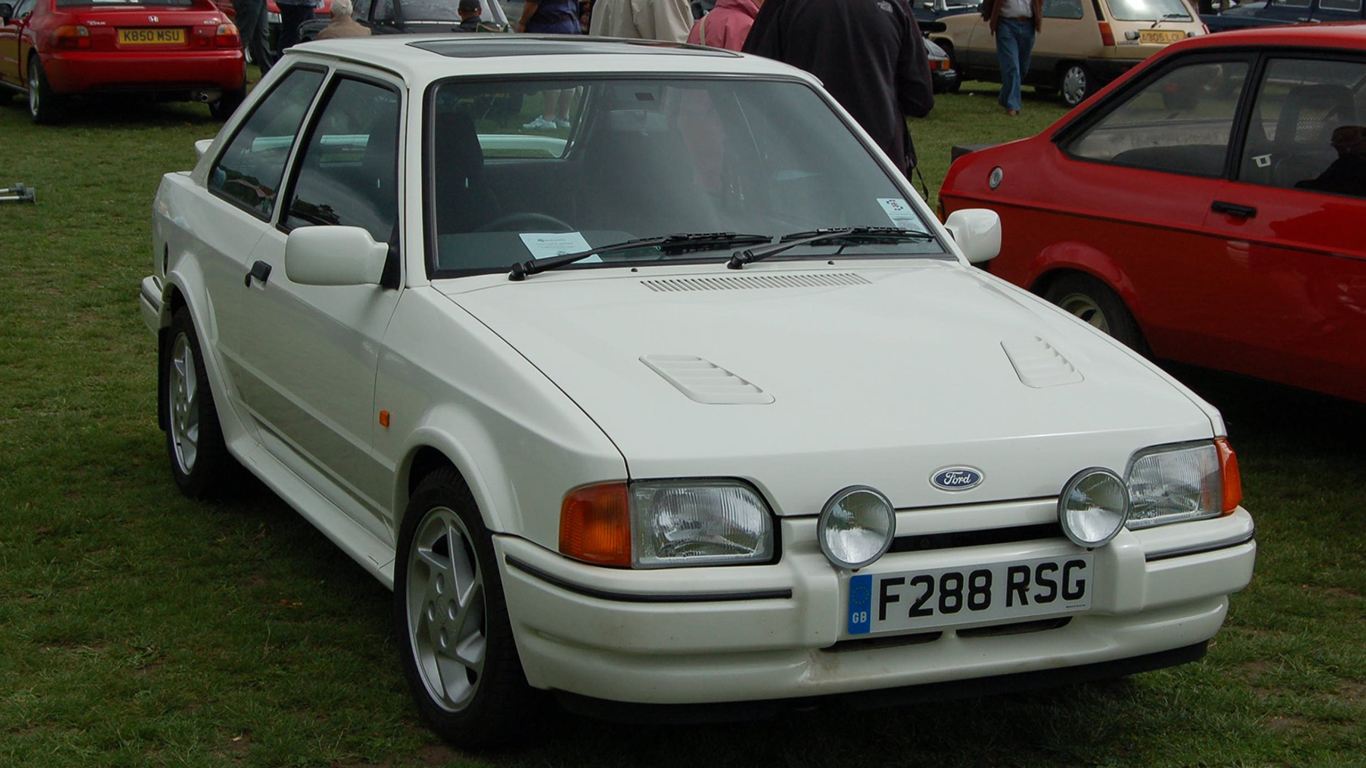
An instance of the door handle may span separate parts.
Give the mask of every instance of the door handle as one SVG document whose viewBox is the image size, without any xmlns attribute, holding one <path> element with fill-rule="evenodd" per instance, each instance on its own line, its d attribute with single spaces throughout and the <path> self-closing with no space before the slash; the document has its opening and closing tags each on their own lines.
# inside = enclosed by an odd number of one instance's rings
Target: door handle
<svg viewBox="0 0 1366 768">
<path fill-rule="evenodd" d="M 1220 201 L 1214 201 L 1211 206 L 1212 211 L 1246 219 L 1255 217 L 1257 212 L 1255 207 L 1241 205 Z"/>
<path fill-rule="evenodd" d="M 272 269 L 271 265 L 265 261 L 258 260 L 254 264 L 244 279 L 244 285 L 249 288 L 254 277 L 264 285 L 267 282 Z"/>
</svg>

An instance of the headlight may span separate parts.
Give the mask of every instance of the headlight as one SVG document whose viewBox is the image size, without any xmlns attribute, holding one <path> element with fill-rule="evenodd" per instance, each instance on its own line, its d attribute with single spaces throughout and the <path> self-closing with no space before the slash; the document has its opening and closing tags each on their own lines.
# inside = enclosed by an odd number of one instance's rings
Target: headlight
<svg viewBox="0 0 1366 768">
<path fill-rule="evenodd" d="M 723 565 L 770 561 L 774 553 L 772 514 L 763 499 L 751 487 L 735 481 L 719 480 L 639 481 L 630 485 L 630 505 L 633 548 L 632 565 L 642 568 L 700 565 Z"/>
<path fill-rule="evenodd" d="M 1237 506 L 1237 494 L 1226 494 L 1221 469 L 1221 462 L 1236 468 L 1231 449 L 1227 451 L 1228 458 L 1224 459 L 1213 441 L 1202 443 L 1161 446 L 1141 452 L 1132 461 L 1128 472 L 1127 483 L 1133 507 L 1128 523 L 1130 530 L 1177 522 L 1215 517 Z"/>
<path fill-rule="evenodd" d="M 857 570 L 877 560 L 887 551 L 895 535 L 895 510 L 886 496 L 874 489 L 864 486 L 853 486 L 836 493 L 825 505 L 818 520 L 818 539 L 821 550 L 833 564 L 847 569 Z"/>
<path fill-rule="evenodd" d="M 1114 472 L 1101 468 L 1091 468 L 1082 471 L 1069 480 L 1058 500 L 1059 521 L 1066 536 L 1077 545 L 1092 548 L 1106 544 L 1122 529 L 1130 512 L 1129 494 L 1122 479 Z"/>
</svg>

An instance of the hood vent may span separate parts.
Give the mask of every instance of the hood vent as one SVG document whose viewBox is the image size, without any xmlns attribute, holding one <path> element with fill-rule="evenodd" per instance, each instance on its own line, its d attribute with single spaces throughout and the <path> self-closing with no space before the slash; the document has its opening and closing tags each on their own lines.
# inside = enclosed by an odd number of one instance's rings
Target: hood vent
<svg viewBox="0 0 1366 768">
<path fill-rule="evenodd" d="M 641 362 L 648 366 L 685 395 L 696 402 L 708 404 L 768 404 L 774 402 L 774 398 L 755 385 L 716 365 L 699 357 L 675 355 L 652 355 L 639 358 Z"/>
<path fill-rule="evenodd" d="M 1081 382 L 1085 379 L 1080 372 L 1052 346 L 1041 338 L 1037 336 L 1003 341 L 1002 347 L 1021 381 L 1030 388 L 1046 388 Z"/>
<path fill-rule="evenodd" d="M 663 279 L 641 281 L 642 285 L 656 292 L 679 292 L 792 288 L 820 288 L 870 284 L 870 281 L 855 273 L 836 273 L 830 274 L 766 275 Z"/>
</svg>

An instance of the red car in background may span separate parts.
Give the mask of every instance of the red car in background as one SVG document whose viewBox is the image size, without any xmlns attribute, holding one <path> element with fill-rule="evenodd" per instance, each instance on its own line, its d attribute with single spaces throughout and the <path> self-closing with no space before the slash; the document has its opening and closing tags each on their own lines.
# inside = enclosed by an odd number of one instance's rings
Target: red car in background
<svg viewBox="0 0 1366 768">
<path fill-rule="evenodd" d="M 1048 298 L 1088 323 L 1155 357 L 1238 373 L 1366 403 L 1366 25 L 1322 25 L 1228 32 L 1186 40 L 1153 57 L 1074 110 L 1039 136 L 967 154 L 952 165 L 940 194 L 943 211 L 987 207 L 1001 216 L 1004 237 L 1000 256 L 989 263 L 989 271 Z"/>
<path fill-rule="evenodd" d="M 0 0 L 0 88 L 26 92 L 33 121 L 47 124 L 57 119 L 71 95 L 110 92 L 147 92 L 166 100 L 198 100 L 208 103 L 212 114 L 221 120 L 230 115 L 245 95 L 245 62 L 237 28 L 208 0 L 19 0 Z"/>
</svg>

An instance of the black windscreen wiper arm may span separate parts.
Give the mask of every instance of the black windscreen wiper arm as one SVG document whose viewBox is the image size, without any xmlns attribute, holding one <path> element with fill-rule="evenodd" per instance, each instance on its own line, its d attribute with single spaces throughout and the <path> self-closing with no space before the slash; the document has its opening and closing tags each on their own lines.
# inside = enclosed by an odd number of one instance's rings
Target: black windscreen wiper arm
<svg viewBox="0 0 1366 768">
<path fill-rule="evenodd" d="M 681 251 L 743 245 L 753 245 L 770 243 L 773 237 L 757 234 L 743 234 L 731 232 L 675 234 L 665 236 L 637 239 L 572 253 L 529 260 L 512 264 L 508 280 L 519 281 L 531 275 L 550 270 L 582 260 L 591 256 L 639 248 L 655 247 L 669 251 Z"/>
<path fill-rule="evenodd" d="M 891 227 L 879 227 L 860 226 L 856 227 L 821 229 L 784 235 L 779 242 L 765 247 L 736 252 L 727 263 L 728 268 L 740 270 L 743 266 L 803 245 L 812 245 L 856 242 L 860 243 L 877 242 L 895 243 L 909 240 L 931 242 L 937 239 L 927 232 Z"/>
</svg>

